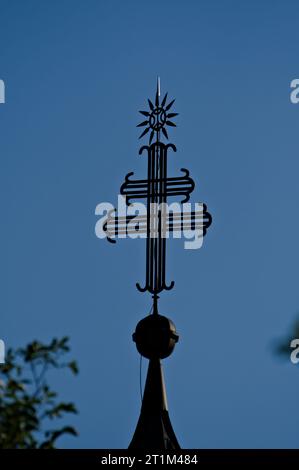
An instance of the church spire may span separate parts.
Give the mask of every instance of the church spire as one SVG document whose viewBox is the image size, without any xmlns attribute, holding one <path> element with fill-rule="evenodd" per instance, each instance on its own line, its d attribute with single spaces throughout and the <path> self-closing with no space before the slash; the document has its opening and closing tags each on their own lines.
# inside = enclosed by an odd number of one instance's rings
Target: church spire
<svg viewBox="0 0 299 470">
<path fill-rule="evenodd" d="M 139 420 L 130 445 L 131 449 L 151 449 L 160 450 L 180 448 L 169 418 L 161 361 L 172 353 L 178 338 L 175 327 L 172 321 L 158 312 L 158 300 L 160 293 L 173 289 L 174 281 L 166 282 L 166 241 L 171 232 L 183 232 L 184 229 L 196 231 L 202 237 L 206 234 L 207 228 L 211 225 L 212 219 L 205 204 L 201 204 L 199 209 L 184 213 L 184 209 L 174 213 L 168 213 L 166 208 L 168 200 L 179 196 L 181 204 L 187 202 L 195 185 L 187 169 L 182 168 L 182 176 L 169 177 L 167 173 L 168 151 L 177 152 L 174 144 L 162 142 L 169 139 L 167 128 L 177 127 L 173 120 L 178 114 L 171 109 L 175 100 L 168 101 L 168 93 L 160 101 L 160 81 L 158 77 L 155 100 L 148 99 L 149 110 L 139 111 L 145 119 L 137 127 L 145 128 L 139 137 L 149 136 L 149 144 L 141 147 L 138 153 L 147 155 L 147 178 L 139 180 L 131 178 L 134 173 L 128 173 L 119 191 L 126 199 L 126 204 L 130 206 L 131 200 L 146 200 L 146 215 L 120 217 L 113 211 L 109 212 L 104 227 L 108 241 L 115 243 L 117 237 L 133 233 L 146 234 L 146 271 L 144 284 L 137 283 L 136 287 L 141 292 L 149 292 L 153 299 L 153 312 L 139 322 L 133 336 L 138 352 L 149 361 L 148 371 Z"/>
<path fill-rule="evenodd" d="M 148 371 L 140 415 L 136 429 L 128 449 L 154 449 L 158 450 L 169 449 L 180 449 L 180 447 L 170 421 L 167 404 L 167 400 L 164 380 L 162 366 L 161 362 L 159 358 L 154 358 L 149 361 Z"/>
<path fill-rule="evenodd" d="M 138 352 L 144 357 L 149 358 L 149 363 L 147 376 L 139 420 L 132 440 L 129 448 L 140 449 L 178 449 L 180 448 L 169 418 L 166 393 L 161 360 L 167 357 L 172 353 L 178 338 L 174 324 L 171 320 L 159 314 L 157 303 L 158 297 L 154 295 L 153 313 L 140 321 L 137 325 L 136 330 L 133 336 Z"/>
</svg>

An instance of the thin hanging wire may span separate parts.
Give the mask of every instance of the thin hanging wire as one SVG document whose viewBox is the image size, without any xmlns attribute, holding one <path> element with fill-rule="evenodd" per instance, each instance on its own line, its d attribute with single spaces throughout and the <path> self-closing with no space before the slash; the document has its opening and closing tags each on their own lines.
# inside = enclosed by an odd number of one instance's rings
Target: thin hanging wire
<svg viewBox="0 0 299 470">
<path fill-rule="evenodd" d="M 140 353 L 140 362 L 139 379 L 140 392 L 141 404 L 143 399 L 142 380 L 142 356 Z"/>
<path fill-rule="evenodd" d="M 140 353 L 140 357 L 139 372 L 139 384 L 140 390 L 141 404 L 143 399 L 143 395 L 142 378 L 142 356 Z M 150 310 L 148 315 L 152 314 L 153 309 L 153 305 Z"/>
</svg>

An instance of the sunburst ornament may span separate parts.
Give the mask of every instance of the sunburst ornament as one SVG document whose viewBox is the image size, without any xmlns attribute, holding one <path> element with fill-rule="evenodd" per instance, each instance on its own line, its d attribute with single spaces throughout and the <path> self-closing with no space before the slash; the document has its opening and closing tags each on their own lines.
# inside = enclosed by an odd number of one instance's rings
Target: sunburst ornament
<svg viewBox="0 0 299 470">
<path fill-rule="evenodd" d="M 148 119 L 137 125 L 137 127 L 146 127 L 142 133 L 139 137 L 139 139 L 144 136 L 151 130 L 149 141 L 150 145 L 156 133 L 157 141 L 159 140 L 161 131 L 166 139 L 168 139 L 168 135 L 167 131 L 166 126 L 176 127 L 176 124 L 169 119 L 173 118 L 178 115 L 178 113 L 168 112 L 172 106 L 175 101 L 175 99 L 170 102 L 171 103 L 166 104 L 168 93 L 166 93 L 161 103 L 160 102 L 160 80 L 158 76 L 157 84 L 157 88 L 155 100 L 155 107 L 150 99 L 148 99 L 149 111 L 138 111 Z"/>
</svg>

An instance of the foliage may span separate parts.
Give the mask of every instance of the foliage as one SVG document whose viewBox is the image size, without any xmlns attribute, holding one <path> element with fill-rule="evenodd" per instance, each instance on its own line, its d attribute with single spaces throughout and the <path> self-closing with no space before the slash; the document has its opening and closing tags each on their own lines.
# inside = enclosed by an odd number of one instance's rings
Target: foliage
<svg viewBox="0 0 299 470">
<path fill-rule="evenodd" d="M 75 405 L 71 403 L 57 401 L 57 393 L 51 389 L 47 381 L 47 374 L 50 369 L 68 369 L 74 374 L 78 374 L 78 367 L 75 361 L 63 362 L 62 357 L 70 350 L 68 336 L 61 339 L 53 339 L 49 345 L 34 341 L 23 348 L 7 350 L 5 365 L 0 365 L 0 449 L 15 448 L 54 448 L 57 440 L 60 436 L 66 434 L 77 435 L 76 430 L 70 426 L 51 429 L 52 422 L 68 413 L 77 413 Z"/>
</svg>

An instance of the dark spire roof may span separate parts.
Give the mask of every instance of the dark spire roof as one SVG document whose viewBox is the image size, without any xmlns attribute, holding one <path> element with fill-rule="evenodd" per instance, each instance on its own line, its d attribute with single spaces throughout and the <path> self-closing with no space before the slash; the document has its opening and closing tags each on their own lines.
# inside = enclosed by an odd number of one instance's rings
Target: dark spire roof
<svg viewBox="0 0 299 470">
<path fill-rule="evenodd" d="M 134 435 L 128 449 L 150 449 L 163 450 L 180 449 L 180 447 L 171 424 L 168 412 L 167 401 L 162 367 L 159 357 L 150 359 L 140 415 Z"/>
</svg>

